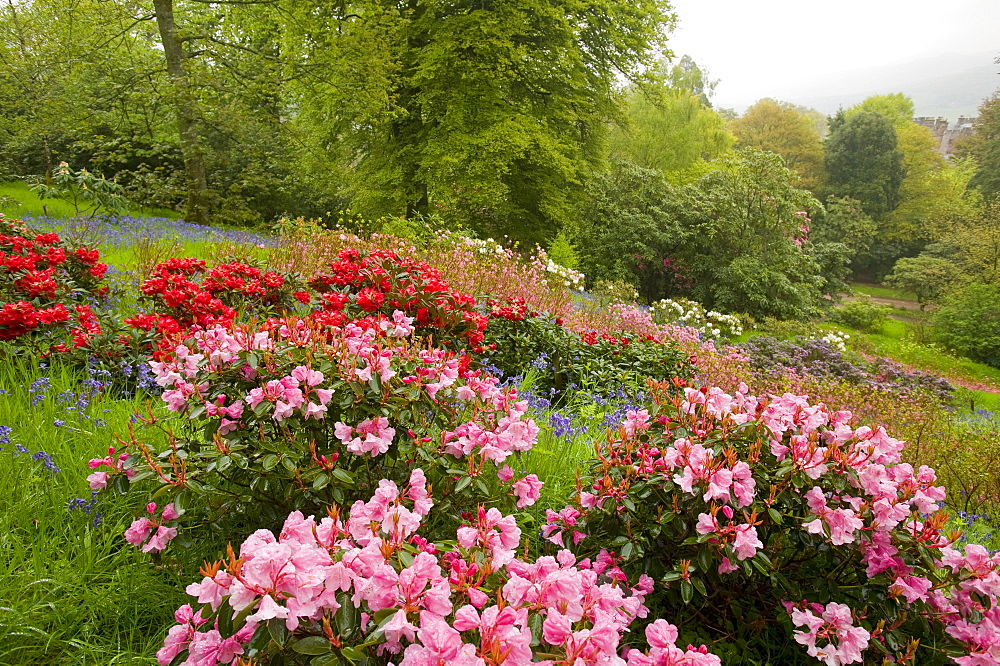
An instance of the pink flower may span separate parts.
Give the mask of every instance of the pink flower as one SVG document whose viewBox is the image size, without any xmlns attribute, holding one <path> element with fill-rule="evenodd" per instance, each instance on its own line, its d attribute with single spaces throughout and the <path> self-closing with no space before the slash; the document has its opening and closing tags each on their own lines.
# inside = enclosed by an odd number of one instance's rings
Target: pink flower
<svg viewBox="0 0 1000 666">
<path fill-rule="evenodd" d="M 764 548 L 762 543 L 759 539 L 755 527 L 747 524 L 736 526 L 736 536 L 733 547 L 739 560 L 743 560 L 754 556 L 757 549 Z"/>
<path fill-rule="evenodd" d="M 127 542 L 133 545 L 138 546 L 146 540 L 154 524 L 149 518 L 143 517 L 132 522 L 129 528 L 125 531 L 124 536 Z"/>
<path fill-rule="evenodd" d="M 87 476 L 86 478 L 92 490 L 103 490 L 107 487 L 107 483 L 109 478 L 109 474 L 105 472 L 96 472 Z"/>
<path fill-rule="evenodd" d="M 513 485 L 513 492 L 518 498 L 516 505 L 518 509 L 533 505 L 540 498 L 540 491 L 543 486 L 543 482 L 541 482 L 535 474 L 531 474 L 517 481 Z"/>
</svg>

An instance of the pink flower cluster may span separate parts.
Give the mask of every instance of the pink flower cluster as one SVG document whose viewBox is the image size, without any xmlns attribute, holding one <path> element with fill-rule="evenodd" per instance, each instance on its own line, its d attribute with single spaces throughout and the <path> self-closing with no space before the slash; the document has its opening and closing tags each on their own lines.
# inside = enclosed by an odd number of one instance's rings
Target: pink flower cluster
<svg viewBox="0 0 1000 666">
<path fill-rule="evenodd" d="M 144 516 L 132 522 L 130 526 L 124 533 L 125 540 L 136 547 L 141 546 L 141 551 L 145 553 L 155 553 L 164 550 L 169 542 L 177 536 L 177 528 L 168 527 L 164 524 L 177 518 L 181 515 L 171 502 L 162 509 L 159 519 Z M 151 516 L 155 516 L 157 505 L 153 502 L 146 506 L 147 513 Z"/>
<path fill-rule="evenodd" d="M 388 421 L 384 416 L 363 421 L 355 427 L 350 426 L 338 421 L 335 425 L 335 434 L 346 447 L 348 451 L 357 455 L 364 455 L 368 453 L 373 457 L 386 453 L 391 444 L 396 431 L 388 426 Z"/>
<path fill-rule="evenodd" d="M 187 592 L 217 612 L 224 604 L 247 618 L 226 637 L 210 614 L 182 607 L 156 660 L 166 666 L 187 651 L 183 665 L 234 664 L 265 621 L 280 619 L 296 639 L 306 636 L 324 636 L 332 645 L 368 650 L 378 654 L 395 654 L 400 666 L 455 664 L 483 666 L 618 664 L 624 666 L 714 666 L 720 662 L 703 648 L 681 651 L 674 645 L 676 630 L 661 620 L 651 625 L 651 652 L 628 651 L 627 661 L 619 656 L 621 637 L 633 620 L 647 615 L 643 599 L 652 589 L 653 581 L 645 576 L 631 590 L 608 579 L 609 557 L 578 561 L 568 550 L 530 562 L 516 558 L 521 533 L 512 516 L 503 516 L 496 508 L 478 510 L 474 521 L 457 529 L 457 548 L 449 549 L 426 542 L 415 533 L 432 506 L 422 471 L 417 469 L 403 490 L 384 479 L 369 502 L 355 502 L 346 521 L 336 514 L 319 521 L 296 512 L 289 515 L 279 536 L 259 529 L 241 545 L 238 556 L 205 568 L 202 581 L 188 586 Z M 361 610 L 362 623 L 355 635 L 334 636 L 327 620 L 340 608 L 337 593 L 348 593 L 349 603 Z M 541 636 L 533 638 L 530 620 L 541 615 Z M 538 657 L 559 653 L 559 659 Z"/>
<path fill-rule="evenodd" d="M 91 474 L 86 477 L 91 489 L 100 491 L 106 489 L 109 479 L 114 475 L 121 474 L 125 474 L 127 479 L 131 479 L 136 473 L 134 469 L 125 467 L 125 464 L 129 457 L 129 453 L 122 453 L 115 457 L 115 447 L 109 447 L 108 453 L 107 457 L 88 460 L 88 468 L 95 469 L 105 466 L 111 469 L 111 472 L 98 471 Z"/>
<path fill-rule="evenodd" d="M 851 608 L 844 604 L 832 602 L 824 606 L 812 603 L 812 608 L 794 609 L 790 611 L 793 624 L 807 629 L 793 632 L 795 640 L 806 647 L 809 655 L 818 659 L 828 666 L 840 666 L 863 661 L 862 653 L 869 644 L 870 636 L 869 632 L 863 628 L 854 626 Z M 823 641 L 819 646 L 816 641 Z"/>
<path fill-rule="evenodd" d="M 762 515 L 777 516 L 778 524 L 768 520 L 772 531 L 782 524 L 820 537 L 833 546 L 857 549 L 864 572 L 876 587 L 884 585 L 885 598 L 917 607 L 927 618 L 942 622 L 949 635 L 965 644 L 968 654 L 955 660 L 964 666 L 1000 662 L 1000 554 L 991 557 L 981 546 L 969 546 L 964 553 L 951 547 L 952 539 L 941 532 L 947 516 L 938 509 L 946 494 L 930 467 L 915 468 L 900 459 L 904 443 L 889 436 L 882 427 L 853 427 L 849 411 L 831 412 L 822 404 L 811 405 L 806 397 L 789 394 L 762 399 L 747 395 L 745 384 L 731 396 L 717 388 L 687 389 L 674 403 L 677 413 L 660 416 L 662 443 L 658 444 L 648 413 L 629 412 L 614 439 L 598 454 L 604 469 L 622 469 L 624 476 L 595 477 L 592 487 L 580 488 L 577 503 L 557 513 L 549 509 L 542 536 L 561 546 L 571 530 L 576 544 L 586 536 L 591 512 L 624 511 L 627 500 L 627 478 L 666 478 L 678 492 L 688 495 L 690 508 L 679 509 L 675 499 L 674 512 L 688 511 L 697 516 L 697 544 L 704 543 L 718 554 L 720 575 L 740 570 L 733 562 L 753 558 L 766 547 L 758 530 Z M 867 629 L 854 626 L 850 607 L 833 601 L 825 607 L 799 605 L 792 620 L 805 631 L 796 632 L 796 640 L 807 647 L 809 654 L 831 665 L 858 663 L 870 639 Z M 742 447 L 720 446 L 728 433 L 740 432 L 755 424 L 764 437 Z M 687 569 L 678 563 L 680 578 L 687 580 Z M 773 512 L 782 492 L 781 514 Z M 790 522 L 789 511 L 802 512 Z M 771 543 L 769 553 L 781 546 Z"/>
</svg>

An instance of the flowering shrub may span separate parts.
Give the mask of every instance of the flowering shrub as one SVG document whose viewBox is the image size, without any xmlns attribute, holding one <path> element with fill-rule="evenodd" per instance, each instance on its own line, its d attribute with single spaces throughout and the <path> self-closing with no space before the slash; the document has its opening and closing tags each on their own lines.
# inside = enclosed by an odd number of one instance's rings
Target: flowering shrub
<svg viewBox="0 0 1000 666">
<path fill-rule="evenodd" d="M 846 344 L 848 339 L 850 339 L 850 335 L 844 332 L 838 331 L 831 331 L 817 338 L 825 342 L 842 353 L 846 353 L 847 349 Z"/>
<path fill-rule="evenodd" d="M 347 249 L 342 251 L 325 272 L 313 278 L 309 284 L 319 292 L 330 323 L 340 325 L 353 318 L 378 313 L 387 315 L 398 309 L 415 320 L 418 333 L 433 336 L 436 344 L 453 346 L 462 343 L 478 347 L 483 340 L 489 317 L 475 312 L 475 298 L 468 294 L 452 290 L 441 278 L 440 272 L 426 263 L 406 258 L 392 251 L 380 250 L 365 252 Z"/>
<path fill-rule="evenodd" d="M 208 268 L 204 260 L 193 258 L 173 258 L 159 264 L 153 269 L 151 276 L 140 285 L 141 292 L 153 307 L 155 314 L 145 316 L 157 318 L 157 325 L 168 318 L 181 327 L 231 323 L 240 315 L 247 318 L 281 314 L 294 307 L 296 303 L 310 303 L 311 295 L 304 291 L 296 275 L 280 273 L 241 263 L 228 263 Z M 148 321 L 136 320 L 135 327 L 150 331 Z"/>
<path fill-rule="evenodd" d="M 927 396 L 944 405 L 951 401 L 955 389 L 949 382 L 934 375 L 917 370 L 907 370 L 897 363 L 879 358 L 847 357 L 839 347 L 843 345 L 843 337 L 830 335 L 834 342 L 826 339 L 806 339 L 780 340 L 767 336 L 755 336 L 737 346 L 739 350 L 747 355 L 756 368 L 772 373 L 791 370 L 799 374 L 869 386 L 896 396 Z"/>
<path fill-rule="evenodd" d="M 551 258 L 547 258 L 545 267 L 547 272 L 551 275 L 564 287 L 579 290 L 583 288 L 585 280 L 585 276 L 582 272 L 571 269 L 556 263 Z"/>
<path fill-rule="evenodd" d="M 195 332 L 151 363 L 167 409 L 177 414 L 175 419 L 146 418 L 150 425 L 164 432 L 167 446 L 156 449 L 135 436 L 127 443 L 130 459 L 101 463 L 110 469 L 90 478 L 91 487 L 102 491 L 110 483 L 126 491 L 133 470 L 143 469 L 130 480 L 155 479 L 158 502 L 170 501 L 187 520 L 213 522 L 245 512 L 263 512 L 263 520 L 275 520 L 291 509 L 317 511 L 366 496 L 383 479 L 403 479 L 415 463 L 422 464 L 439 494 L 442 506 L 457 515 L 480 499 L 498 506 L 516 501 L 519 508 L 535 503 L 541 483 L 534 475 L 516 479 L 507 458 L 534 446 L 538 429 L 514 390 L 499 388 L 497 379 L 469 369 L 470 357 L 423 346 L 411 340 L 414 319 L 397 310 L 392 317 L 372 317 L 340 328 L 302 319 L 272 320 L 261 328 L 216 326 Z"/>
<path fill-rule="evenodd" d="M 84 246 L 73 246 L 66 243 L 55 233 L 36 233 L 19 220 L 8 219 L 0 215 L 0 340 L 37 343 L 49 350 L 68 351 L 67 343 L 81 347 L 97 329 L 96 319 L 90 305 L 80 301 L 102 297 L 108 292 L 102 281 L 108 267 L 99 261 L 99 252 Z"/>
<path fill-rule="evenodd" d="M 722 314 L 712 310 L 707 311 L 700 303 L 679 297 L 678 299 L 662 299 L 650 305 L 655 320 L 659 323 L 672 323 L 692 327 L 698 330 L 706 337 L 714 338 L 727 337 L 737 337 L 743 333 L 742 323 L 736 315 Z"/>
<path fill-rule="evenodd" d="M 654 390 L 655 411 L 632 411 L 599 451 L 590 473 L 582 479 L 573 506 L 550 512 L 542 535 L 583 555 L 614 547 L 625 573 L 646 573 L 666 584 L 649 598 L 666 614 L 679 619 L 684 639 L 713 640 L 713 651 L 724 657 L 751 652 L 785 663 L 799 661 L 787 640 L 788 635 L 824 664 L 837 665 L 886 658 L 897 663 L 918 657 L 918 663 L 944 663 L 947 656 L 964 665 L 995 663 L 1000 656 L 1000 616 L 997 604 L 1000 556 L 990 557 L 981 546 L 969 546 L 964 553 L 950 546 L 959 535 L 942 532 L 948 517 L 937 505 L 946 498 L 933 470 L 900 462 L 903 445 L 880 428 L 854 427 L 850 412 L 834 412 L 792 394 L 760 399 L 738 391 L 731 396 L 716 388 L 685 388 L 682 396 L 670 397 L 662 384 Z"/>
<path fill-rule="evenodd" d="M 686 375 L 691 370 L 686 355 L 670 342 L 661 342 L 653 336 L 600 333 L 592 330 L 579 334 L 565 328 L 561 319 L 528 312 L 524 305 L 504 306 L 493 304 L 487 338 L 490 344 L 489 361 L 508 376 L 521 375 L 532 367 L 536 370 L 536 389 L 548 390 L 553 389 L 559 394 L 571 388 L 592 384 L 605 390 L 624 384 L 633 392 L 643 389 L 647 377 L 665 379 Z"/>
<path fill-rule="evenodd" d="M 416 532 L 434 504 L 422 470 L 415 469 L 403 490 L 390 481 L 382 481 L 370 501 L 357 500 L 346 517 L 335 511 L 320 520 L 291 512 L 278 535 L 259 529 L 240 546 L 238 555 L 230 549 L 228 560 L 204 566 L 202 580 L 186 588 L 202 607 L 182 606 L 157 658 L 158 663 L 231 664 L 242 658 L 285 663 L 397 663 L 404 666 L 453 663 L 474 666 L 617 663 L 629 666 L 667 665 L 712 666 L 721 662 L 704 648 L 683 650 L 676 646 L 677 629 L 660 618 L 647 627 L 648 653 L 625 648 L 625 661 L 618 656 L 624 635 L 633 619 L 647 615 L 644 599 L 654 583 L 646 576 L 632 589 L 621 584 L 622 575 L 606 554 L 580 562 L 567 550 L 532 561 L 517 558 L 521 532 L 512 516 L 481 507 L 456 532 L 453 542 L 430 543 Z"/>
</svg>

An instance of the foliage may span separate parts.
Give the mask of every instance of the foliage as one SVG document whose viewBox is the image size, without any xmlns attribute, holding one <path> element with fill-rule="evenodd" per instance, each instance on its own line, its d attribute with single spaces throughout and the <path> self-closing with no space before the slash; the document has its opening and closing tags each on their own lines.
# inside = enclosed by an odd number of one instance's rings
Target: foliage
<svg viewBox="0 0 1000 666">
<path fill-rule="evenodd" d="M 689 233 L 682 222 L 696 205 L 691 192 L 669 186 L 658 172 L 628 163 L 617 163 L 611 171 L 596 177 L 590 183 L 590 196 L 581 216 L 577 235 L 581 269 L 591 281 L 619 280 L 638 285 L 641 297 L 649 301 L 683 292 L 687 284 L 687 271 L 677 260 L 676 254 L 684 245 Z"/>
<path fill-rule="evenodd" d="M 892 272 L 885 278 L 885 283 L 916 295 L 922 310 L 929 302 L 936 302 L 956 281 L 958 272 L 957 267 L 952 261 L 923 254 L 916 257 L 905 257 L 898 260 L 894 266 Z"/>
<path fill-rule="evenodd" d="M 606 307 L 616 303 L 630 304 L 636 302 L 639 298 L 639 294 L 632 283 L 621 280 L 601 280 L 594 284 L 590 290 L 590 294 L 594 299 L 598 307 Z"/>
<path fill-rule="evenodd" d="M 813 120 L 791 104 L 764 97 L 748 108 L 743 115 L 729 123 L 728 128 L 736 136 L 739 147 L 767 150 L 782 156 L 787 167 L 799 174 L 802 187 L 818 195 L 824 181 L 823 152 L 820 137 Z"/>
<path fill-rule="evenodd" d="M 556 264 L 564 267 L 568 269 L 576 269 L 579 264 L 579 259 L 576 246 L 571 243 L 564 228 L 557 234 L 550 247 L 547 253 L 549 258 Z"/>
<path fill-rule="evenodd" d="M 827 172 L 829 194 L 852 198 L 861 202 L 861 208 L 868 215 L 877 219 L 895 209 L 899 202 L 899 193 L 905 174 L 902 152 L 898 149 L 896 131 L 891 120 L 878 113 L 870 111 L 861 111 L 848 115 L 841 112 L 831 121 L 830 134 L 826 141 L 825 163 Z"/>
<path fill-rule="evenodd" d="M 668 69 L 666 62 L 662 60 L 654 71 L 662 77 L 662 82 L 655 85 L 646 84 L 634 86 L 627 91 L 626 126 L 613 128 L 609 137 L 610 156 L 616 161 L 630 163 L 665 174 L 685 170 L 696 164 L 724 154 L 732 146 L 732 137 L 726 132 L 722 118 L 712 109 L 707 97 L 714 85 L 706 85 L 705 73 L 686 56 L 677 65 Z"/>
<path fill-rule="evenodd" d="M 888 318 L 889 307 L 877 303 L 870 297 L 863 295 L 846 302 L 829 311 L 827 316 L 831 321 L 863 331 L 870 333 L 879 333 Z"/>
<path fill-rule="evenodd" d="M 815 214 L 810 232 L 811 239 L 818 243 L 838 243 L 848 247 L 853 265 L 868 261 L 873 246 L 876 242 L 879 226 L 861 209 L 861 202 L 847 197 L 830 196 L 826 199 L 824 210 Z"/>
<path fill-rule="evenodd" d="M 115 214 L 128 207 L 129 203 L 124 194 L 124 189 L 115 182 L 106 180 L 103 176 L 98 177 L 85 169 L 74 171 L 66 162 L 62 162 L 52 171 L 50 181 L 41 183 L 32 188 L 41 199 L 59 199 L 72 205 L 78 217 L 87 211 L 92 219 L 100 212 Z"/>
<path fill-rule="evenodd" d="M 574 553 L 589 554 L 607 547 L 617 548 L 625 573 L 645 573 L 665 583 L 650 596 L 667 613 L 679 619 L 681 640 L 709 640 L 722 658 L 740 658 L 748 653 L 785 663 L 800 661 L 803 650 L 827 663 L 851 663 L 888 658 L 905 661 L 919 655 L 920 663 L 945 663 L 949 656 L 989 653 L 993 640 L 981 641 L 965 628 L 977 626 L 976 636 L 993 635 L 994 621 L 964 605 L 970 590 L 995 565 L 982 547 L 968 547 L 964 553 L 948 547 L 957 536 L 942 532 L 948 516 L 936 506 L 946 495 L 931 469 L 900 463 L 903 443 L 888 436 L 882 428 L 855 427 L 848 412 L 832 412 L 792 394 L 761 400 L 739 392 L 729 396 L 716 388 L 686 388 L 683 396 L 668 398 L 659 387 L 654 411 L 633 411 L 601 447 L 589 473 L 581 479 L 573 504 L 559 512 L 551 511 L 544 535 L 558 543 L 573 544 Z"/>
<path fill-rule="evenodd" d="M 979 108 L 973 136 L 963 140 L 959 146 L 960 153 L 973 158 L 977 165 L 976 172 L 969 183 L 970 187 L 976 188 L 989 200 L 995 199 L 1000 190 L 1000 93 L 996 93 L 983 101 Z"/>
<path fill-rule="evenodd" d="M 495 303 L 486 341 L 490 344 L 489 362 L 507 376 L 520 375 L 530 368 L 536 369 L 535 388 L 544 393 L 552 390 L 557 399 L 572 390 L 592 386 L 602 390 L 622 386 L 632 394 L 643 390 L 646 377 L 665 379 L 685 375 L 689 370 L 689 362 L 685 354 L 668 341 L 659 341 L 654 336 L 589 331 L 579 334 L 564 328 L 562 320 L 528 312 L 523 305 L 513 304 L 505 307 Z"/>
<path fill-rule="evenodd" d="M 598 163 L 603 124 L 619 114 L 618 77 L 636 81 L 657 51 L 662 51 L 666 28 L 674 21 L 668 4 L 662 0 L 606 0 L 600 6 L 522 0 L 500 9 L 473 2 L 400 4 L 399 23 L 389 37 L 390 51 L 399 67 L 390 73 L 389 99 L 384 112 L 369 119 L 356 139 L 363 152 L 352 178 L 359 209 L 370 215 L 440 212 L 463 221 L 483 236 L 498 237 L 504 233 L 529 244 L 546 244 L 575 217 L 581 183 Z"/>
<path fill-rule="evenodd" d="M 698 198 L 698 216 L 692 220 L 689 230 L 691 242 L 681 257 L 691 268 L 694 298 L 708 307 L 726 312 L 739 312 L 757 316 L 770 315 L 785 319 L 810 317 L 820 303 L 820 289 L 824 281 L 808 244 L 808 211 L 822 207 L 807 191 L 795 188 L 795 175 L 782 165 L 780 156 L 760 151 L 739 151 L 732 157 L 720 160 L 717 169 L 690 186 Z"/>
<path fill-rule="evenodd" d="M 941 300 L 939 309 L 932 315 L 932 322 L 939 340 L 948 347 L 977 360 L 995 367 L 1000 367 L 1000 288 L 990 284 L 972 283 L 954 290 Z"/>
</svg>

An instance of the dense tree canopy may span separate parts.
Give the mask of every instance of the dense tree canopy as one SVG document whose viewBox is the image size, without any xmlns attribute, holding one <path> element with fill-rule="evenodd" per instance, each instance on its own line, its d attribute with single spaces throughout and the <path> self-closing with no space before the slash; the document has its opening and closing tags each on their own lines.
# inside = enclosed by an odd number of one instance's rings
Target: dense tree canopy
<svg viewBox="0 0 1000 666">
<path fill-rule="evenodd" d="M 900 199 L 899 191 L 905 175 L 902 152 L 898 149 L 896 132 L 892 121 L 882 114 L 870 111 L 861 111 L 848 115 L 841 111 L 830 123 L 830 134 L 826 143 L 825 163 L 828 177 L 828 190 L 833 194 L 857 199 L 866 213 L 877 218 L 895 209 Z"/>
<path fill-rule="evenodd" d="M 172 191 L 174 206 L 186 199 L 189 218 L 225 212 L 231 220 L 291 212 L 309 214 L 348 204 L 370 216 L 444 212 L 485 232 L 505 231 L 530 242 L 547 239 L 576 214 L 584 180 L 604 158 L 603 139 L 609 121 L 621 117 L 621 81 L 639 81 L 653 61 L 665 53 L 665 37 L 674 19 L 666 0 L 540 3 L 536 0 L 451 3 L 423 0 L 300 3 L 292 0 L 215 3 L 199 0 L 33 0 L 5 5 L 0 13 L 0 88 L 0 143 L 8 173 L 40 176 L 63 158 L 80 168 L 99 156 L 104 166 L 150 200 Z M 114 163 L 121 153 L 158 155 L 138 163 Z"/>
<path fill-rule="evenodd" d="M 816 193 L 820 191 L 824 177 L 823 151 L 815 121 L 793 105 L 768 98 L 764 98 L 755 103 L 740 117 L 730 122 L 729 128 L 736 137 L 739 146 L 771 151 L 781 156 L 788 167 L 800 175 L 802 187 Z"/>
</svg>

